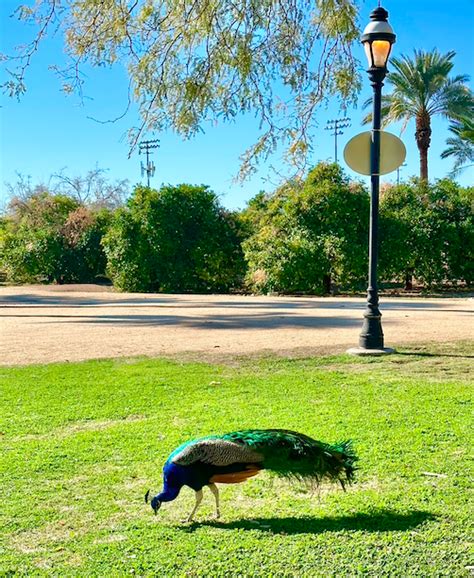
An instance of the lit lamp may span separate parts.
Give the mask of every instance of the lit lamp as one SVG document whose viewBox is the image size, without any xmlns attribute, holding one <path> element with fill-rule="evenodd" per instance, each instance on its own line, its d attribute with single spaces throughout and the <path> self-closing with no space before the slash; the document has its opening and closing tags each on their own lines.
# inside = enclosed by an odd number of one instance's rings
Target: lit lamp
<svg viewBox="0 0 474 578">
<path fill-rule="evenodd" d="M 371 22 L 366 26 L 361 38 L 369 64 L 368 72 L 373 89 L 373 118 L 370 152 L 371 191 L 370 212 L 369 257 L 369 279 L 367 297 L 367 305 L 364 315 L 364 321 L 359 340 L 359 348 L 349 350 L 350 353 L 361 355 L 367 354 L 372 355 L 387 353 L 394 351 L 384 347 L 384 340 L 381 322 L 381 315 L 378 305 L 377 269 L 378 251 L 378 222 L 379 200 L 380 158 L 381 95 L 381 91 L 387 71 L 387 63 L 392 47 L 396 39 L 394 32 L 387 20 L 388 12 L 379 5 L 370 15 Z"/>
<path fill-rule="evenodd" d="M 383 70 L 385 77 L 387 63 L 391 50 L 392 44 L 395 44 L 396 36 L 387 20 L 389 14 L 383 7 L 379 6 L 370 15 L 371 21 L 366 27 L 361 38 L 369 64 L 369 74 L 374 70 Z"/>
</svg>

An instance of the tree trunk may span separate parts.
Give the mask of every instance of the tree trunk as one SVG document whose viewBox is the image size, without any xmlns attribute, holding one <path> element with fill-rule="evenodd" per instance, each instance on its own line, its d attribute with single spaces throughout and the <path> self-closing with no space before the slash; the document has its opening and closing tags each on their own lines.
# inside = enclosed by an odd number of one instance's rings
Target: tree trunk
<svg viewBox="0 0 474 578">
<path fill-rule="evenodd" d="M 428 182 L 428 150 L 430 146 L 431 138 L 431 120 L 428 111 L 424 111 L 416 117 L 416 128 L 415 137 L 419 151 L 420 157 L 420 179 Z"/>
<path fill-rule="evenodd" d="M 428 181 L 428 149 L 419 147 L 420 159 L 420 179 L 426 181 Z"/>
<path fill-rule="evenodd" d="M 331 292 L 331 275 L 329 274 L 327 274 L 323 276 L 323 283 L 324 293 L 326 294 L 330 294 Z"/>
</svg>

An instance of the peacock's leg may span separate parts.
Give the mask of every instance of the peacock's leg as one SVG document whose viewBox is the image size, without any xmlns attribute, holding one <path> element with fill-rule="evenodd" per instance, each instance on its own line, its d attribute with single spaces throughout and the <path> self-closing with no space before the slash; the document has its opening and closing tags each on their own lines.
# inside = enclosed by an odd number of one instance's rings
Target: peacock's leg
<svg viewBox="0 0 474 578">
<path fill-rule="evenodd" d="M 196 500 L 195 505 L 191 513 L 187 519 L 186 522 L 191 522 L 201 502 L 203 497 L 203 493 L 202 490 L 198 490 L 197 492 L 196 490 Z"/>
<path fill-rule="evenodd" d="M 208 486 L 210 490 L 213 494 L 215 498 L 216 504 L 216 518 L 220 518 L 220 512 L 219 495 L 219 491 L 217 486 L 213 483 L 209 484 L 208 485 Z"/>
</svg>

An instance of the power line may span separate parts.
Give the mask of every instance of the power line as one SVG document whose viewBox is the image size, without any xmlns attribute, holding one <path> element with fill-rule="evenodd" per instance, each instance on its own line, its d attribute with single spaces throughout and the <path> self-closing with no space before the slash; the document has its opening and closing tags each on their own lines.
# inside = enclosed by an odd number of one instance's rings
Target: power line
<svg viewBox="0 0 474 578">
<path fill-rule="evenodd" d="M 334 131 L 331 133 L 334 137 L 335 143 L 335 163 L 337 164 L 338 160 L 337 151 L 337 136 L 343 134 L 342 128 L 346 128 L 351 126 L 351 119 L 346 117 L 347 118 L 339 119 L 328 120 L 325 129 L 326 130 Z"/>
<path fill-rule="evenodd" d="M 147 186 L 150 187 L 150 177 L 154 176 L 155 172 L 155 167 L 154 163 L 150 159 L 151 150 L 159 147 L 159 139 L 145 141 L 139 142 L 139 154 L 146 153 L 146 163 L 145 167 L 141 161 L 141 175 L 147 174 Z"/>
</svg>

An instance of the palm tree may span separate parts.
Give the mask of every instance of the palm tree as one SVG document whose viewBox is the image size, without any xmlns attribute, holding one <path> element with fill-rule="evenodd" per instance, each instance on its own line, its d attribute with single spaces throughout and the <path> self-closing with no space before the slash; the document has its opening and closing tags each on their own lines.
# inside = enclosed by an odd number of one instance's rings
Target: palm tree
<svg viewBox="0 0 474 578">
<path fill-rule="evenodd" d="M 446 158 L 451 156 L 455 157 L 455 161 L 451 175 L 456 176 L 465 169 L 474 164 L 474 120 L 465 118 L 460 121 L 456 121 L 451 124 L 449 128 L 454 136 L 447 139 L 446 143 L 449 147 L 441 153 L 441 157 Z"/>
<path fill-rule="evenodd" d="M 420 178 L 428 181 L 428 151 L 431 140 L 431 118 L 435 115 L 440 115 L 450 120 L 459 120 L 464 117 L 472 117 L 474 110 L 474 96 L 466 85 L 469 77 L 465 75 L 460 75 L 450 78 L 449 75 L 453 67 L 454 50 L 442 55 L 435 49 L 430 52 L 415 49 L 413 58 L 402 55 L 400 59 L 394 58 L 390 61 L 394 69 L 387 78 L 393 87 L 392 93 L 382 97 L 382 119 L 383 126 L 396 121 L 403 121 L 402 132 L 411 119 L 415 119 L 416 128 L 415 137 L 420 156 Z M 370 122 L 372 115 L 368 115 L 363 122 Z M 370 99 L 364 103 L 364 109 L 371 103 Z"/>
</svg>

